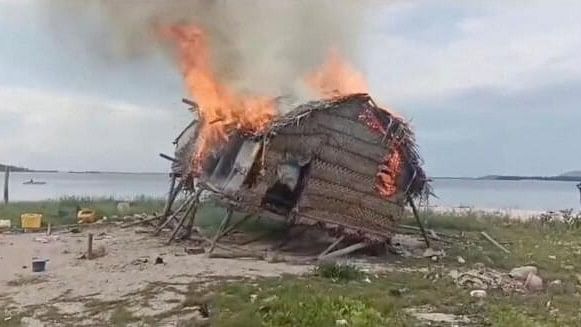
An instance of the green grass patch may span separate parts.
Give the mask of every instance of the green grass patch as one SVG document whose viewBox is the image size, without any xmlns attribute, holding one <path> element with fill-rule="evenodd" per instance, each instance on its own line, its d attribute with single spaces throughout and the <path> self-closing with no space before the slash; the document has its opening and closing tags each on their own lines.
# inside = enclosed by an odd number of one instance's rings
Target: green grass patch
<svg viewBox="0 0 581 327">
<path fill-rule="evenodd" d="M 129 202 L 131 205 L 128 211 L 122 213 L 117 210 L 117 203 L 126 201 L 119 201 L 112 198 L 65 197 L 57 200 L 53 200 L 30 202 L 13 202 L 6 205 L 0 205 L 0 219 L 10 219 L 13 227 L 17 227 L 21 226 L 20 217 L 23 213 L 38 213 L 43 215 L 43 225 L 46 226 L 49 222 L 54 226 L 68 224 L 73 224 L 77 222 L 76 214 L 79 208 L 88 208 L 96 210 L 97 214 L 103 216 L 110 218 L 115 215 L 119 216 L 137 213 L 147 213 L 160 212 L 163 208 L 164 204 L 164 200 L 144 197 L 138 197 Z"/>
<path fill-rule="evenodd" d="M 331 279 L 337 281 L 348 281 L 360 279 L 364 277 L 365 273 L 358 267 L 354 265 L 348 264 L 341 264 L 333 262 L 326 262 L 322 263 L 315 267 L 314 274 L 319 277 Z"/>
</svg>

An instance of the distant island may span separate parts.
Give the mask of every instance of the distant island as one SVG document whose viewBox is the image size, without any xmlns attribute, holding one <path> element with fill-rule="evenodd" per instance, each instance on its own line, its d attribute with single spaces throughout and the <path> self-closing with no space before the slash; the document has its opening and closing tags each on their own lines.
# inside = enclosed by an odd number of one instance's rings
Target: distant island
<svg viewBox="0 0 581 327">
<path fill-rule="evenodd" d="M 6 168 L 9 167 L 10 171 L 13 172 L 35 172 L 50 173 L 59 172 L 55 170 L 35 170 L 22 167 L 0 164 L 0 172 L 2 172 L 6 171 Z"/>
<path fill-rule="evenodd" d="M 515 181 L 522 180 L 529 180 L 552 181 L 562 181 L 577 182 L 581 182 L 581 171 L 571 171 L 555 176 L 527 176 L 505 175 L 489 175 L 478 178 L 478 179 L 491 180 L 511 180 Z"/>
</svg>

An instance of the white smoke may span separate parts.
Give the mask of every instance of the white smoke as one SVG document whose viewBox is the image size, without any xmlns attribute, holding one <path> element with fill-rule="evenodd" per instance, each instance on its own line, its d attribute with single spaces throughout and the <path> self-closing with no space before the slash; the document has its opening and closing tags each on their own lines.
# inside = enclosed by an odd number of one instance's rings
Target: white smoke
<svg viewBox="0 0 581 327">
<path fill-rule="evenodd" d="M 78 39 L 95 48 L 95 53 L 103 53 L 127 60 L 160 51 L 168 52 L 167 44 L 161 43 L 154 27 L 167 24 L 190 23 L 199 26 L 208 33 L 214 68 L 220 80 L 242 93 L 272 96 L 289 95 L 302 97 L 305 91 L 301 81 L 304 75 L 320 64 L 331 49 L 336 49 L 345 57 L 352 58 L 357 51 L 357 39 L 364 25 L 364 9 L 368 1 L 362 1 L 302 0 L 156 0 L 63 0 L 57 1 L 51 0 L 48 5 L 57 20 L 63 15 L 73 16 L 79 24 L 90 25 L 89 33 L 82 33 Z"/>
</svg>

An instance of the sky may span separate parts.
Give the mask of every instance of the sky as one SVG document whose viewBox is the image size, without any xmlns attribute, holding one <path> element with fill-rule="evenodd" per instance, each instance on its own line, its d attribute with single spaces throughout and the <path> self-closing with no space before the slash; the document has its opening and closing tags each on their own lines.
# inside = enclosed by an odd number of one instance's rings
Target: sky
<svg viewBox="0 0 581 327">
<path fill-rule="evenodd" d="M 369 80 L 372 96 L 379 102 L 403 115 L 413 125 L 428 174 L 432 176 L 479 176 L 491 174 L 554 175 L 570 170 L 581 170 L 581 3 L 577 1 L 396 1 L 388 2 L 369 0 L 375 6 L 366 19 L 368 26 L 361 32 L 355 64 Z M 159 152 L 172 153 L 172 140 L 192 117 L 180 100 L 186 95 L 179 70 L 161 54 L 142 57 L 129 61 L 112 60 L 77 41 L 83 37 L 84 27 L 81 21 L 56 22 L 45 15 L 46 0 L 0 0 L 0 162 L 40 169 L 157 172 L 168 171 L 168 162 L 158 157 Z"/>
</svg>

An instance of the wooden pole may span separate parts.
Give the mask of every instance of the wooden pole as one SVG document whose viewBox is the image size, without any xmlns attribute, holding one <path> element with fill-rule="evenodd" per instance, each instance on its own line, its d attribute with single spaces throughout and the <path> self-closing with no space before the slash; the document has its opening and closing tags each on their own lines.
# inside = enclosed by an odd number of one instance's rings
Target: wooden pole
<svg viewBox="0 0 581 327">
<path fill-rule="evenodd" d="M 4 189 L 4 204 L 8 204 L 9 202 L 9 183 L 10 167 L 8 166 L 5 167 Z"/>
<path fill-rule="evenodd" d="M 88 234 L 87 252 L 87 259 L 92 259 L 93 255 L 93 234 L 91 233 Z"/>
<path fill-rule="evenodd" d="M 506 248 L 499 243 L 490 236 L 490 235 L 483 231 L 481 231 L 481 235 L 491 243 L 504 252 L 508 254 L 512 253 Z"/>
<path fill-rule="evenodd" d="M 430 248 L 430 244 L 429 239 L 421 221 L 418 211 L 412 198 L 409 194 L 407 198 L 412 210 L 420 229 L 427 247 Z"/>
<path fill-rule="evenodd" d="M 222 235 L 223 231 L 227 226 L 233 214 L 233 209 L 229 208 L 226 215 L 223 219 L 211 243 L 207 253 L 212 253 L 216 245 L 216 243 Z"/>
</svg>

